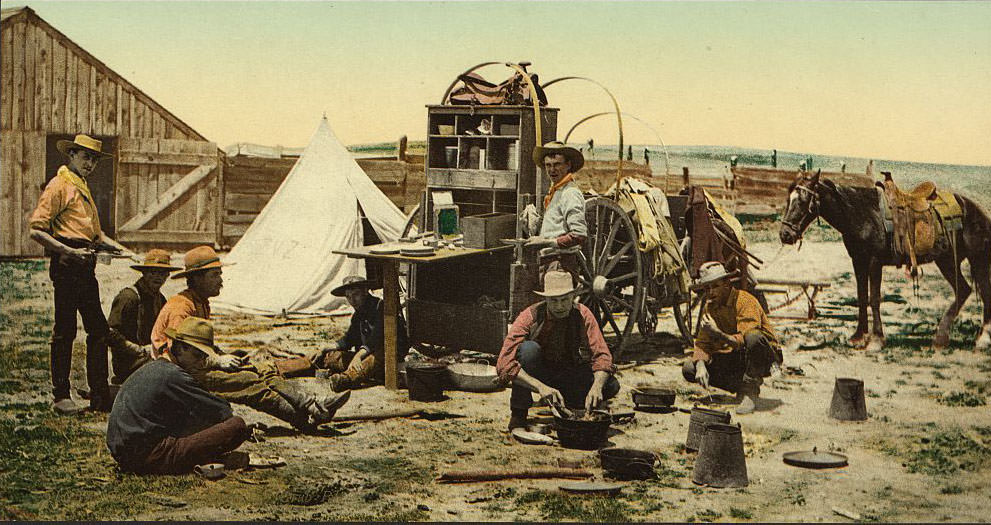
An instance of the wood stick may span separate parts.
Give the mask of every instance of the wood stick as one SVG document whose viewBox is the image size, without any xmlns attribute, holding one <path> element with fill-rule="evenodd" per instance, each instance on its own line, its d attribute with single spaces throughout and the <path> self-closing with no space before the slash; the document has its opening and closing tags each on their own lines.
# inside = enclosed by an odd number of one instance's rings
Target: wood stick
<svg viewBox="0 0 991 525">
<path fill-rule="evenodd" d="M 570 468 L 532 468 L 534 469 L 511 470 L 479 470 L 444 472 L 434 480 L 440 483 L 451 483 L 472 482 L 493 481 L 509 479 L 539 479 L 556 478 L 579 479 L 592 477 L 592 473 L 584 469 Z"/>
<path fill-rule="evenodd" d="M 843 516 L 852 520 L 858 521 L 862 520 L 861 515 L 838 507 L 833 506 L 831 510 L 836 514 Z"/>
<path fill-rule="evenodd" d="M 375 421 L 394 418 L 415 417 L 424 413 L 424 409 L 405 409 L 403 410 L 386 411 L 363 414 L 337 415 L 333 417 L 332 422 L 338 422 L 361 421 Z"/>
</svg>

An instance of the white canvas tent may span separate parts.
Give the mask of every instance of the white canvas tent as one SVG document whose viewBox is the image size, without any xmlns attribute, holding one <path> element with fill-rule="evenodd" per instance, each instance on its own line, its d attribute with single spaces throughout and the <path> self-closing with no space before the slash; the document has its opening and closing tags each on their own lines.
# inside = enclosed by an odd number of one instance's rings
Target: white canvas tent
<svg viewBox="0 0 991 525">
<path fill-rule="evenodd" d="M 224 286 L 219 297 L 213 301 L 218 307 L 253 313 L 276 314 L 281 312 L 314 313 L 346 313 L 350 308 L 344 299 L 331 295 L 330 291 L 342 283 L 344 277 L 353 274 L 365 275 L 363 261 L 331 253 L 335 250 L 363 246 L 362 210 L 382 242 L 398 240 L 405 225 L 406 217 L 374 184 L 353 159 L 351 154 L 333 133 L 324 117 L 306 148 L 288 175 L 262 211 L 224 260 L 229 266 L 224 268 Z"/>
</svg>

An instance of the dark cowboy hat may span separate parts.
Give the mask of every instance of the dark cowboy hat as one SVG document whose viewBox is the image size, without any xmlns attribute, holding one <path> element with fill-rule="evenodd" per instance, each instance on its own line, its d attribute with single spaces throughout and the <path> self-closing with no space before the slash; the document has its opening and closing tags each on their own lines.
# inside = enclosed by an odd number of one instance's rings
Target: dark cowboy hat
<svg viewBox="0 0 991 525">
<path fill-rule="evenodd" d="M 102 151 L 102 141 L 93 138 L 84 134 L 75 135 L 74 141 L 64 140 L 57 141 L 56 146 L 57 150 L 68 157 L 69 151 L 76 149 L 84 149 L 102 157 L 111 157 L 112 155 L 106 152 Z"/>
<path fill-rule="evenodd" d="M 374 289 L 380 287 L 376 283 L 358 275 L 350 275 L 343 278 L 343 283 L 331 291 L 332 295 L 343 298 L 348 290 L 356 288 L 363 288 L 367 290 Z"/>
<path fill-rule="evenodd" d="M 558 141 L 553 141 L 545 144 L 534 149 L 533 158 L 538 167 L 542 167 L 544 158 L 548 155 L 554 155 L 559 154 L 564 156 L 571 166 L 571 173 L 575 173 L 583 167 L 584 163 L 584 158 L 581 152 L 574 148 L 566 145 Z"/>
</svg>

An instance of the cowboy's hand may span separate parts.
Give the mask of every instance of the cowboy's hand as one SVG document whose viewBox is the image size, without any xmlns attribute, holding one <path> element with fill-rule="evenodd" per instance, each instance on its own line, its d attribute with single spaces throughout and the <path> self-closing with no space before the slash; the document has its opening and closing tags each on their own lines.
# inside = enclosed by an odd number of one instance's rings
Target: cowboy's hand
<svg viewBox="0 0 991 525">
<path fill-rule="evenodd" d="M 695 377 L 696 381 L 704 387 L 707 388 L 709 387 L 709 373 L 707 367 L 703 361 L 696 361 L 696 368 Z"/>
<path fill-rule="evenodd" d="M 95 254 L 85 249 L 67 247 L 63 254 L 69 258 L 69 260 L 76 262 L 88 262 L 94 258 L 95 258 Z"/>
<path fill-rule="evenodd" d="M 564 399 L 559 390 L 544 385 L 541 389 L 538 390 L 538 394 L 542 400 L 546 400 L 551 406 L 564 406 Z"/>
<path fill-rule="evenodd" d="M 586 396 L 585 403 L 585 408 L 586 414 L 595 409 L 603 402 L 603 395 L 601 386 L 598 387 L 593 385 Z"/>
</svg>

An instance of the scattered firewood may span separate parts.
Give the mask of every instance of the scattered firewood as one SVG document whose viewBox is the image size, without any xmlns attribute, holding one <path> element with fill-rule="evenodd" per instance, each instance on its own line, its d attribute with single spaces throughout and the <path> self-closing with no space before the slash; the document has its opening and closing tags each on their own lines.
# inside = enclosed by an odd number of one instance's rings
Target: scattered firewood
<svg viewBox="0 0 991 525">
<path fill-rule="evenodd" d="M 481 470 L 444 472 L 434 480 L 441 483 L 455 483 L 472 482 L 493 481 L 509 479 L 551 479 L 556 478 L 579 479 L 592 477 L 592 473 L 587 470 L 575 468 L 537 468 L 533 469 L 511 470 Z"/>
</svg>

